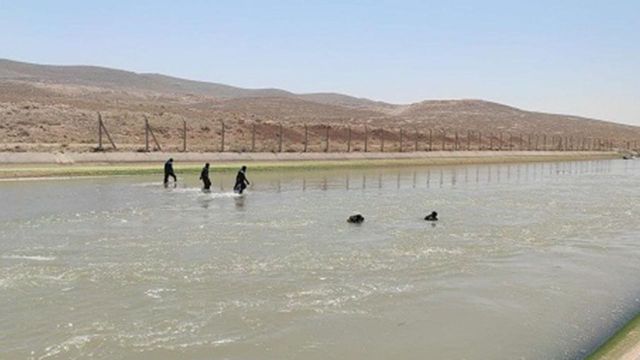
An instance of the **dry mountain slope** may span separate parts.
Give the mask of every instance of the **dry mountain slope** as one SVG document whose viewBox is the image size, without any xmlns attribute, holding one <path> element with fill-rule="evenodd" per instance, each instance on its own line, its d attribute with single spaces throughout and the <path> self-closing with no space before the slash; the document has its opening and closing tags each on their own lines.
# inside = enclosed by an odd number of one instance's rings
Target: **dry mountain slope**
<svg viewBox="0 0 640 360">
<path fill-rule="evenodd" d="M 379 104 L 373 101 L 337 94 L 315 94 L 297 95 L 287 91 L 278 89 L 246 89 L 222 84 L 196 81 L 183 79 L 157 74 L 141 74 L 133 72 L 93 66 L 68 66 L 32 64 L 4 59 L 0 59 L 0 81 L 10 81 L 35 82 L 49 84 L 61 84 L 87 86 L 112 89 L 138 91 L 171 95 L 197 95 L 220 99 L 260 97 L 298 97 L 321 103 L 361 107 L 365 104 Z"/>
<path fill-rule="evenodd" d="M 276 89 L 245 89 L 226 85 L 188 80 L 154 74 L 144 74 L 91 66 L 57 66 L 32 64 L 0 59 L 0 145 L 0 149 L 31 149 L 48 143 L 55 147 L 82 144 L 78 149 L 88 149 L 96 140 L 95 122 L 97 110 L 102 112 L 116 141 L 125 144 L 140 144 L 143 135 L 141 129 L 144 116 L 148 117 L 163 143 L 180 143 L 178 130 L 183 120 L 187 121 L 190 132 L 190 144 L 203 149 L 211 148 L 219 121 L 223 120 L 229 129 L 228 138 L 230 144 L 242 136 L 246 140 L 247 123 L 281 123 L 292 128 L 284 135 L 299 142 L 301 124 L 320 126 L 332 125 L 337 145 L 345 138 L 344 125 L 353 125 L 356 139 L 366 123 L 370 128 L 385 127 L 388 131 L 387 138 L 391 141 L 396 140 L 398 128 L 433 130 L 439 135 L 443 129 L 449 134 L 457 130 L 462 134 L 471 131 L 487 134 L 544 134 L 564 137 L 633 140 L 640 138 L 640 128 L 615 123 L 570 116 L 530 112 L 499 104 L 478 100 L 426 101 L 409 105 L 397 105 L 333 93 L 298 94 Z M 258 128 L 258 139 L 274 139 L 274 130 L 265 125 Z M 371 140 L 375 142 L 380 133 L 375 133 Z"/>
</svg>

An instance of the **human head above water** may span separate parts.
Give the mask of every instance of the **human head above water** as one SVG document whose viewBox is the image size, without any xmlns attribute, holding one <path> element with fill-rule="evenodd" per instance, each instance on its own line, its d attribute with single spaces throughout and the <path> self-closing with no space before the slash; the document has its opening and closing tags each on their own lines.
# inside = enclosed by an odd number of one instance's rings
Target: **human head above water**
<svg viewBox="0 0 640 360">
<path fill-rule="evenodd" d="M 206 167 L 208 168 L 210 165 L 209 163 L 206 163 L 205 166 Z"/>
<path fill-rule="evenodd" d="M 241 169 L 243 172 L 247 170 L 247 167 L 246 166 L 242 166 Z"/>
<path fill-rule="evenodd" d="M 173 162 L 173 158 L 171 158 L 167 161 L 172 162 Z"/>
</svg>

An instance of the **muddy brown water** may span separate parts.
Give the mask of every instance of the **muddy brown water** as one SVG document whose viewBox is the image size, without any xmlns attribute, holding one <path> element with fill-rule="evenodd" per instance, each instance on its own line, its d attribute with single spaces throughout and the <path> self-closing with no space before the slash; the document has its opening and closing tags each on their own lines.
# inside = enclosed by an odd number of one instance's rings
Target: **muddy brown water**
<svg viewBox="0 0 640 360">
<path fill-rule="evenodd" d="M 243 198 L 230 193 L 232 176 L 213 173 L 214 193 L 202 194 L 193 175 L 173 189 L 164 189 L 156 178 L 138 177 L 6 182 L 0 185 L 0 359 L 59 359 L 82 358 L 113 359 L 391 359 L 572 359 L 582 357 L 640 308 L 640 162 L 615 160 L 556 163 L 263 173 L 248 173 L 254 184 Z M 347 216 L 359 212 L 367 218 L 361 226 L 346 224 Z M 439 212 L 441 220 L 433 226 L 421 219 L 433 209 Z"/>
</svg>

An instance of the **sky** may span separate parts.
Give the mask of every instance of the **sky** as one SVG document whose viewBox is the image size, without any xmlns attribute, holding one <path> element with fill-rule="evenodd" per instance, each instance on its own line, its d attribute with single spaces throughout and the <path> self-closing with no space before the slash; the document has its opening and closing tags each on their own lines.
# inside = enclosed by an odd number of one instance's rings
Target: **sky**
<svg viewBox="0 0 640 360">
<path fill-rule="evenodd" d="M 246 0 L 214 1 L 136 1 L 0 0 L 0 58 L 47 64 L 97 65 L 141 72 L 158 73 L 249 88 L 280 88 L 295 92 L 336 92 L 395 103 L 408 103 L 431 99 L 480 99 L 499 102 L 529 110 L 586 116 L 640 126 L 640 1 L 543 0 L 529 1 L 404 1 L 314 0 L 250 1 Z"/>
</svg>

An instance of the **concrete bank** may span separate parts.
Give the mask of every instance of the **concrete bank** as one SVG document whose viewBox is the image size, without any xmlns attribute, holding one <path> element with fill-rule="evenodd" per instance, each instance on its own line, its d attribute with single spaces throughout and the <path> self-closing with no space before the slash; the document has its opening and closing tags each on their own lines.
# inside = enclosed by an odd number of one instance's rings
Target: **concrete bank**
<svg viewBox="0 0 640 360">
<path fill-rule="evenodd" d="M 586 358 L 588 360 L 635 360 L 640 359 L 640 315 L 638 315 L 627 323 L 593 353 Z"/>
<path fill-rule="evenodd" d="M 350 167 L 399 166 L 442 165 L 558 161 L 601 159 L 609 159 L 619 157 L 617 152 L 608 152 L 566 151 L 561 152 L 525 151 L 435 151 L 430 152 L 380 153 L 376 152 L 360 153 L 162 153 L 158 152 L 146 153 L 124 152 L 84 153 L 22 153 L 0 152 L 0 178 L 57 176 L 116 175 L 128 175 L 158 173 L 162 170 L 162 163 L 171 157 L 176 161 L 176 171 L 197 172 L 204 162 L 210 162 L 217 171 L 234 170 L 242 164 L 251 165 L 252 170 L 303 169 Z"/>
</svg>

